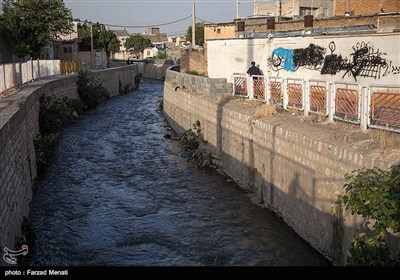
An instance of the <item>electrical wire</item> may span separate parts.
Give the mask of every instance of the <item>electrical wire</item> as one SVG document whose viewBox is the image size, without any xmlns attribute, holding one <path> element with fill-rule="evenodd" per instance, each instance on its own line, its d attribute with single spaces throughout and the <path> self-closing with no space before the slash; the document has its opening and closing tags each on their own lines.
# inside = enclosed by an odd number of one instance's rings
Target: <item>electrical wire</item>
<svg viewBox="0 0 400 280">
<path fill-rule="evenodd" d="M 133 28 L 138 28 L 151 27 L 155 27 L 168 25 L 183 21 L 192 17 L 192 15 L 190 15 L 186 17 L 181 19 L 165 23 L 158 24 L 140 25 L 125 25 L 109 24 L 103 23 L 103 25 L 112 27 L 116 27 Z"/>
</svg>

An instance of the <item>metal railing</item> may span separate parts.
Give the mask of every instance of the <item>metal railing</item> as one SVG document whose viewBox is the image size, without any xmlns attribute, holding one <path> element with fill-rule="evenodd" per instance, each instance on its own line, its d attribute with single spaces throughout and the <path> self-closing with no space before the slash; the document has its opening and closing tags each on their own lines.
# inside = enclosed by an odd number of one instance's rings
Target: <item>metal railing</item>
<svg viewBox="0 0 400 280">
<path fill-rule="evenodd" d="M 400 132 L 400 85 L 372 85 L 368 87 L 363 87 L 358 83 L 335 82 L 331 83 L 326 81 L 313 79 L 309 80 L 290 78 L 255 76 L 251 77 L 246 74 L 234 73 L 234 95 L 239 94 L 250 99 L 257 99 L 269 104 L 281 104 L 285 109 L 292 108 L 303 111 L 306 116 L 310 113 L 327 116 L 329 121 L 336 119 L 352 123 L 359 124 L 364 131 L 369 127 L 393 131 Z"/>
<path fill-rule="evenodd" d="M 234 73 L 233 76 L 233 94 L 236 95 L 243 95 L 248 97 L 248 75 L 246 74 Z"/>
<path fill-rule="evenodd" d="M 360 84 L 356 83 L 348 83 L 336 82 L 333 83 L 334 91 L 334 113 L 333 118 L 339 119 L 350 122 L 356 123 L 360 123 L 361 119 L 361 88 Z"/>
<path fill-rule="evenodd" d="M 309 107 L 309 111 L 316 114 L 324 115 L 328 115 L 328 100 L 329 84 L 327 81 L 317 80 L 310 80 L 308 81 Z"/>
<path fill-rule="evenodd" d="M 285 88 L 287 89 L 287 102 L 286 106 L 289 107 L 301 110 L 304 110 L 305 106 L 307 105 L 305 92 L 306 88 L 304 79 L 287 79 L 285 80 L 286 84 Z"/>
<path fill-rule="evenodd" d="M 371 127 L 382 128 L 384 129 L 400 131 L 400 86 L 396 85 L 371 85 L 369 88 L 368 93 L 370 104 L 370 116 L 368 125 Z"/>
<path fill-rule="evenodd" d="M 66 75 L 70 74 L 74 74 L 78 72 L 82 69 L 82 65 L 81 62 L 77 61 L 61 61 L 60 66 L 61 71 L 60 69 L 61 74 L 66 74 Z"/>
</svg>

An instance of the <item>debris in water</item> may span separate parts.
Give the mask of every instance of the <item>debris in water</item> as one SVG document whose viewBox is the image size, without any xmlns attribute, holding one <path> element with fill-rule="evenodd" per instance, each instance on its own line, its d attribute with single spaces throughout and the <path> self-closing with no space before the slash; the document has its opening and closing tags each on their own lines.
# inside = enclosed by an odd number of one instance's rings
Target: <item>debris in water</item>
<svg viewBox="0 0 400 280">
<path fill-rule="evenodd" d="M 181 156 L 183 158 L 188 158 L 188 154 L 186 153 L 181 153 L 180 157 Z"/>
</svg>

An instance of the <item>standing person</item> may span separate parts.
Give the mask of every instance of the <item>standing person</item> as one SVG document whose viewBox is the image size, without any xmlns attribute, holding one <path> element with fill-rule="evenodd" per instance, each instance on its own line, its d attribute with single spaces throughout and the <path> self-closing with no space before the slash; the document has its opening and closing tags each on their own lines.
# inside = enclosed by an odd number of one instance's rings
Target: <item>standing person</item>
<svg viewBox="0 0 400 280">
<path fill-rule="evenodd" d="M 261 71 L 258 67 L 254 66 L 257 64 L 253 61 L 251 63 L 252 66 L 248 69 L 247 74 L 251 75 L 249 76 L 258 75 L 262 75 Z"/>
</svg>

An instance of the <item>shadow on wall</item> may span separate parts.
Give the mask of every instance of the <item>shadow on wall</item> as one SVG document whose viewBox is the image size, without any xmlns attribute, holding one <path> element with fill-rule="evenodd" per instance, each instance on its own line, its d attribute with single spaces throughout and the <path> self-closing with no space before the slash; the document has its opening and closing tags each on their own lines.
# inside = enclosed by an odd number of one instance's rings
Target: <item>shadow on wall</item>
<svg viewBox="0 0 400 280">
<path fill-rule="evenodd" d="M 337 196 L 334 189 L 341 189 L 344 183 L 344 178 L 330 171 L 327 174 L 325 166 L 320 166 L 317 161 L 310 165 L 306 156 L 296 161 L 289 151 L 282 151 L 282 142 L 287 143 L 288 139 L 278 133 L 279 127 L 273 126 L 270 132 L 263 130 L 259 119 L 248 126 L 248 130 L 240 134 L 234 132 L 237 128 L 233 129 L 227 124 L 232 119 L 226 111 L 232 110 L 227 105 L 233 97 L 226 97 L 219 102 L 217 110 L 217 122 L 212 125 L 207 125 L 203 128 L 215 129 L 216 140 L 209 139 L 209 144 L 216 143 L 211 149 L 217 152 L 223 163 L 224 171 L 236 181 L 242 189 L 250 193 L 260 203 L 271 209 L 275 212 L 304 239 L 336 265 L 345 265 L 353 235 L 360 230 L 367 229 L 367 223 L 362 221 L 359 217 L 344 213 L 344 217 L 330 213 L 329 209 L 334 206 Z M 178 133 L 187 129 L 175 121 L 175 115 L 166 116 L 170 124 Z M 185 108 L 180 108 L 170 103 L 172 114 L 185 114 Z M 253 136 L 264 132 L 268 140 L 258 137 L 253 140 Z M 201 124 L 209 122 L 205 119 L 196 118 Z M 211 135 L 214 133 L 208 133 L 204 130 L 203 135 Z"/>
<path fill-rule="evenodd" d="M 138 63 L 139 73 L 141 73 L 144 78 L 154 79 L 159 80 L 165 80 L 166 75 L 166 71 L 172 66 L 174 65 L 174 61 L 170 60 L 165 60 L 161 61 L 155 61 L 158 63 L 146 62 L 142 62 Z"/>
</svg>

